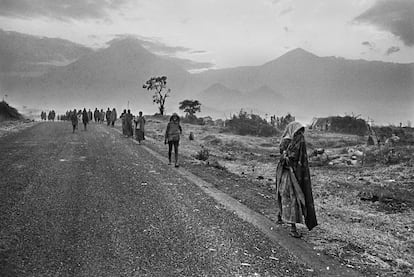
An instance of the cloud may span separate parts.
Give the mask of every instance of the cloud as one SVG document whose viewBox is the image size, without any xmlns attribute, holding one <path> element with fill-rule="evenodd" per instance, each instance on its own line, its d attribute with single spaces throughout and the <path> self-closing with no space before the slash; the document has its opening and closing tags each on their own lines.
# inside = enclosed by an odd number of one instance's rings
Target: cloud
<svg viewBox="0 0 414 277">
<path fill-rule="evenodd" d="M 58 0 L 0 0 L 0 16 L 11 17 L 25 17 L 29 18 L 36 17 L 48 17 L 62 20 L 75 19 L 86 19 L 107 18 L 109 10 L 118 9 L 125 4 L 127 0 Z"/>
<path fill-rule="evenodd" d="M 400 48 L 396 46 L 394 46 L 390 47 L 386 52 L 385 55 L 389 56 L 390 55 L 392 54 L 400 51 Z"/>
<path fill-rule="evenodd" d="M 383 30 L 388 31 L 398 37 L 408 46 L 414 46 L 414 0 L 379 0 L 369 9 L 354 19 L 357 22 L 369 23 L 374 25 Z"/>
<path fill-rule="evenodd" d="M 151 37 L 146 37 L 137 35 L 123 34 L 117 34 L 115 40 L 119 40 L 130 38 L 136 39 L 141 45 L 149 51 L 166 59 L 171 61 L 185 69 L 191 72 L 192 71 L 206 70 L 211 68 L 216 65 L 212 63 L 206 62 L 200 62 L 189 59 L 181 58 L 174 56 L 179 53 L 192 54 L 205 54 L 208 52 L 204 50 L 196 50 L 189 48 L 181 46 L 171 46 L 159 41 L 159 38 Z M 113 40 L 108 43 L 111 44 L 114 40 Z"/>
</svg>

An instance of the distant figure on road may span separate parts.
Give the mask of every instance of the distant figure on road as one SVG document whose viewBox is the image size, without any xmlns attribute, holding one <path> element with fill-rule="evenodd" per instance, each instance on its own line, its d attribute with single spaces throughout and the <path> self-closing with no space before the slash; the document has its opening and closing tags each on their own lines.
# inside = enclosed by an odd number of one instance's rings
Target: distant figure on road
<svg viewBox="0 0 414 277">
<path fill-rule="evenodd" d="M 178 151 L 180 136 L 182 133 L 182 128 L 180 125 L 180 119 L 179 117 L 175 112 L 170 118 L 165 134 L 165 143 L 166 145 L 168 141 L 169 149 L 168 155 L 169 161 L 169 166 L 171 163 L 171 159 L 172 149 L 174 145 L 175 159 L 175 167 L 179 167 L 178 160 Z"/>
<path fill-rule="evenodd" d="M 101 122 L 99 123 L 103 123 L 105 118 L 105 113 L 103 109 L 101 109 L 99 121 Z"/>
<path fill-rule="evenodd" d="M 89 108 L 88 113 L 88 119 L 90 120 L 87 120 L 91 122 L 93 118 L 93 114 L 91 110 Z"/>
<path fill-rule="evenodd" d="M 78 118 L 76 109 L 74 109 L 73 112 L 70 113 L 70 118 L 73 128 L 73 134 L 77 128 L 78 122 Z"/>
<path fill-rule="evenodd" d="M 310 176 L 306 146 L 304 135 L 305 127 L 297 122 L 290 122 L 287 126 L 282 136 L 280 144 L 280 150 L 281 156 L 277 166 L 276 177 L 276 192 L 278 208 L 278 219 L 277 223 L 283 223 L 283 221 L 291 224 L 291 228 L 290 235 L 296 238 L 301 237 L 296 228 L 296 223 L 305 223 L 310 231 L 317 225 L 317 221 L 314 206 Z"/>
<path fill-rule="evenodd" d="M 115 108 L 114 107 L 111 113 L 111 126 L 114 127 L 115 122 L 117 119 L 117 113 Z"/>
<path fill-rule="evenodd" d="M 142 110 L 141 112 L 140 110 L 139 115 L 134 121 L 135 121 L 135 135 L 136 139 L 140 144 L 141 142 L 141 141 L 145 140 L 145 125 L 146 121 L 144 116 L 143 115 Z"/>
<path fill-rule="evenodd" d="M 111 122 L 111 111 L 109 107 L 108 108 L 106 112 L 107 127 L 108 126 L 109 126 Z"/>
<path fill-rule="evenodd" d="M 128 108 L 128 112 L 125 115 L 125 120 L 126 136 L 128 137 L 132 137 L 133 135 L 133 124 L 132 126 L 133 115 L 132 115 L 130 110 Z"/>
<path fill-rule="evenodd" d="M 89 115 L 87 111 L 86 112 L 86 108 L 85 107 L 82 113 L 82 120 L 84 127 L 84 131 L 88 130 L 87 129 L 87 125 L 89 121 Z"/>
<path fill-rule="evenodd" d="M 126 109 L 124 109 L 124 110 L 120 116 L 121 121 L 122 125 L 122 133 L 125 137 L 126 135 Z"/>
<path fill-rule="evenodd" d="M 99 117 L 100 114 L 98 109 L 96 107 L 93 114 L 94 118 L 95 123 L 96 122 L 99 122 L 100 116 Z"/>
</svg>

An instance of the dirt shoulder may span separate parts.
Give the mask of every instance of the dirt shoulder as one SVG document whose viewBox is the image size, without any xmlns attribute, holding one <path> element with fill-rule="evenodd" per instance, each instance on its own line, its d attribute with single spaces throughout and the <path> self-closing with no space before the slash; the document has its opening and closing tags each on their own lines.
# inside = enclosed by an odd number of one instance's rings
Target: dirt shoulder
<svg viewBox="0 0 414 277">
<path fill-rule="evenodd" d="M 300 230 L 304 234 L 303 239 L 317 250 L 327 254 L 341 263 L 357 270 L 368 276 L 404 276 L 414 273 L 413 267 L 414 261 L 414 220 L 413 204 L 414 194 L 413 184 L 410 176 L 414 176 L 414 170 L 411 162 L 394 165 L 386 165 L 350 167 L 312 167 L 311 171 L 315 203 L 319 224 L 312 232 L 308 232 L 304 226 L 300 226 Z M 185 125 L 180 150 L 182 156 L 181 163 L 183 167 L 247 206 L 270 219 L 275 221 L 274 177 L 276 162 L 276 151 L 274 139 L 262 139 L 247 137 L 228 136 L 213 128 Z M 162 155 L 167 155 L 167 148 L 163 143 L 163 128 L 166 123 L 154 119 L 147 135 L 154 139 L 145 144 Z M 360 139 L 350 136 L 331 135 L 331 140 L 324 143 L 330 144 L 333 137 L 338 139 L 332 146 L 358 145 Z M 194 158 L 203 149 L 208 149 L 210 154 L 206 161 L 200 161 Z M 196 141 L 188 141 L 189 132 L 194 132 Z M 322 143 L 315 140 L 314 143 Z"/>
</svg>

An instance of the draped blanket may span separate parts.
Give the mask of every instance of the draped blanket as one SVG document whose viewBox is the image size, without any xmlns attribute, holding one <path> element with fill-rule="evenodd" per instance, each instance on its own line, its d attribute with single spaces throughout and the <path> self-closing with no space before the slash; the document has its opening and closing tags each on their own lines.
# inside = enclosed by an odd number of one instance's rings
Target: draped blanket
<svg viewBox="0 0 414 277">
<path fill-rule="evenodd" d="M 308 161 L 306 149 L 306 143 L 302 132 L 296 132 L 300 129 L 296 129 L 288 135 L 284 134 L 280 146 L 281 157 L 277 166 L 276 177 L 276 188 L 279 213 L 284 221 L 291 223 L 305 223 L 309 230 L 313 229 L 317 225 L 317 221 L 314 206 Z"/>
</svg>

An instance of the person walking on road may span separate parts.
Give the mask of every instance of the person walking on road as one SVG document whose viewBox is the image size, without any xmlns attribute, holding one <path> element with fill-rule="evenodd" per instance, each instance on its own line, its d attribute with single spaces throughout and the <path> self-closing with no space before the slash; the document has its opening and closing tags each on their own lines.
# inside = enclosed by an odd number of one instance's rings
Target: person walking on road
<svg viewBox="0 0 414 277">
<path fill-rule="evenodd" d="M 97 108 L 95 108 L 93 115 L 95 123 L 98 122 L 99 122 L 99 112 Z"/>
<path fill-rule="evenodd" d="M 109 126 L 111 122 L 111 111 L 109 107 L 108 108 L 106 112 L 107 127 L 108 126 Z"/>
<path fill-rule="evenodd" d="M 73 130 L 73 134 L 77 128 L 78 122 L 78 118 L 76 109 L 74 109 L 73 112 L 70 113 L 70 119 L 72 124 Z"/>
<path fill-rule="evenodd" d="M 89 121 L 89 115 L 87 111 L 86 112 L 86 108 L 85 107 L 82 113 L 82 120 L 84 127 L 84 131 L 88 130 L 87 129 L 87 125 Z"/>
<path fill-rule="evenodd" d="M 92 122 L 93 118 L 93 114 L 91 110 L 89 108 L 88 113 L 88 121 L 91 122 Z"/>
<path fill-rule="evenodd" d="M 115 108 L 114 107 L 111 113 L 111 126 L 114 127 L 115 123 L 115 122 L 117 119 L 117 113 Z"/>
<path fill-rule="evenodd" d="M 180 119 L 179 117 L 175 112 L 170 118 L 165 134 L 165 144 L 169 143 L 168 144 L 169 148 L 168 154 L 169 164 L 170 166 L 171 162 L 172 149 L 174 146 L 175 160 L 175 167 L 179 167 L 178 160 L 178 150 L 180 138 L 180 136 L 182 133 L 182 128 L 180 125 Z"/>
<path fill-rule="evenodd" d="M 126 136 L 128 137 L 132 137 L 133 135 L 133 124 L 132 126 L 133 115 L 132 115 L 130 110 L 128 109 L 127 113 L 125 115 L 125 120 Z"/>
<path fill-rule="evenodd" d="M 122 125 L 122 133 L 125 137 L 126 135 L 126 110 L 125 108 L 120 116 L 121 121 Z"/>
<path fill-rule="evenodd" d="M 306 146 L 304 135 L 305 127 L 297 122 L 290 122 L 287 126 L 282 136 L 280 144 L 280 152 L 281 156 L 277 166 L 276 175 L 276 198 L 278 210 L 277 213 L 278 218 L 277 223 L 280 224 L 284 221 L 291 224 L 291 228 L 290 235 L 296 238 L 301 237 L 296 228 L 296 223 L 304 223 L 310 231 L 317 225 L 317 221 L 314 206 Z"/>
<path fill-rule="evenodd" d="M 102 124 L 104 122 L 105 116 L 106 115 L 103 109 L 101 109 L 100 116 L 100 123 Z"/>
<path fill-rule="evenodd" d="M 145 125 L 146 121 L 144 116 L 143 115 L 142 110 L 141 112 L 140 110 L 139 115 L 134 121 L 135 121 L 135 135 L 136 139 L 139 143 L 140 145 L 141 141 L 145 140 Z"/>
</svg>

